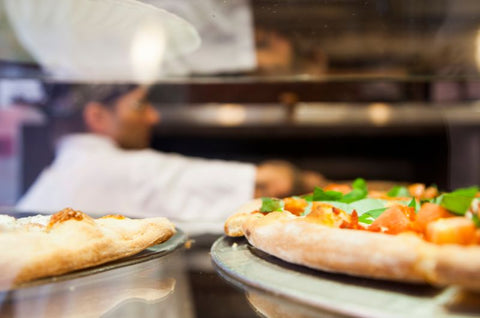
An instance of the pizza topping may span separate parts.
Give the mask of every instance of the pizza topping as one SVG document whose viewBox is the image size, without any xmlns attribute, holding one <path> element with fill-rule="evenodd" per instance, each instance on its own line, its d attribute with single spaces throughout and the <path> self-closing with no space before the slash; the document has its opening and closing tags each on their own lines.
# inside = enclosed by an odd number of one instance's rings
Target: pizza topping
<svg viewBox="0 0 480 318">
<path fill-rule="evenodd" d="M 328 186 L 323 189 L 316 186 L 312 197 L 304 197 L 308 200 L 310 199 L 314 201 L 334 201 L 346 203 L 351 203 L 363 199 L 367 197 L 368 193 L 366 182 L 364 179 L 358 178 L 352 184 L 352 186 L 338 185 L 337 184 Z"/>
<path fill-rule="evenodd" d="M 439 205 L 432 203 L 426 202 L 428 203 L 423 204 L 420 209 L 417 215 L 413 226 L 415 230 L 423 233 L 426 229 L 428 224 L 439 219 L 444 218 L 452 217 L 453 215 L 444 208 Z"/>
<path fill-rule="evenodd" d="M 443 194 L 440 198 L 441 202 L 440 203 L 441 206 L 455 214 L 459 215 L 463 215 L 467 212 L 471 205 L 473 200 L 478 192 L 478 187 L 471 187 L 469 188 L 465 188 L 456 190 L 450 193 Z"/>
<path fill-rule="evenodd" d="M 401 186 L 395 186 L 387 192 L 368 192 L 367 184 L 364 179 L 356 179 L 351 185 L 337 184 L 332 184 L 323 188 L 316 187 L 312 194 L 299 197 L 289 197 L 284 199 L 270 198 L 262 198 L 262 207 L 254 213 L 261 216 L 275 212 L 287 213 L 293 217 L 301 218 L 330 227 L 335 227 L 344 229 L 363 230 L 388 234 L 397 234 L 405 232 L 413 232 L 417 235 L 437 244 L 455 243 L 460 244 L 471 244 L 480 241 L 480 213 L 477 187 L 459 189 L 450 193 L 439 194 L 436 186 L 427 187 L 423 184 L 417 183 L 407 187 Z"/>
<path fill-rule="evenodd" d="M 359 218 L 359 222 L 366 224 L 371 224 L 384 212 L 389 208 L 380 208 L 378 209 L 371 210 L 362 214 Z"/>
<path fill-rule="evenodd" d="M 397 197 L 402 197 L 402 198 L 411 196 L 409 191 L 406 187 L 402 186 L 393 186 L 392 189 L 387 192 L 387 196 L 390 197 L 394 198 Z"/>
<path fill-rule="evenodd" d="M 389 208 L 384 212 L 370 225 L 369 230 L 376 231 L 380 231 L 389 234 L 396 234 L 407 231 L 411 230 L 411 216 L 413 212 L 413 209 L 408 207 L 399 205 L 396 205 Z"/>
<path fill-rule="evenodd" d="M 279 212 L 283 211 L 284 205 L 284 204 L 283 200 L 274 198 L 263 197 L 265 198 L 262 198 L 262 205 L 259 212 L 264 213 L 275 212 Z"/>
<path fill-rule="evenodd" d="M 309 205 L 309 201 L 308 203 L 305 199 L 298 197 L 292 197 L 290 198 L 286 198 L 283 200 L 284 204 L 284 209 L 298 216 L 303 215 L 306 209 Z"/>
<path fill-rule="evenodd" d="M 340 228 L 349 229 L 362 230 L 366 229 L 359 223 L 359 218 L 357 213 L 358 212 L 354 210 L 351 215 L 350 222 L 345 221 L 344 220 L 340 226 Z"/>
<path fill-rule="evenodd" d="M 470 220 L 464 217 L 450 217 L 452 218 L 441 219 L 431 222 L 427 225 L 425 238 L 429 241 L 436 244 L 458 244 L 467 245 L 476 243 L 476 229 L 474 223 Z"/>
<path fill-rule="evenodd" d="M 478 214 L 479 213 L 474 213 L 476 214 L 473 214 L 471 219 L 474 224 L 477 228 L 480 228 L 480 218 Z"/>
<path fill-rule="evenodd" d="M 314 202 L 312 206 L 312 210 L 306 217 L 307 220 L 327 226 L 332 227 L 339 227 L 344 222 L 351 222 L 351 216 L 346 212 L 327 203 L 319 202 Z"/>
<path fill-rule="evenodd" d="M 76 211 L 70 208 L 66 208 L 52 215 L 49 224 L 48 223 L 47 229 L 51 229 L 55 224 L 57 224 L 73 219 L 77 221 L 81 221 L 85 218 L 89 218 L 85 213 L 78 211 Z"/>
<path fill-rule="evenodd" d="M 367 185 L 365 180 L 361 178 L 357 178 L 352 184 L 352 191 L 348 193 L 343 197 L 342 201 L 348 203 L 349 203 L 360 200 L 366 198 L 368 194 L 368 190 Z"/>
<path fill-rule="evenodd" d="M 324 187 L 325 192 L 326 191 L 339 192 L 343 195 L 349 193 L 352 189 L 349 185 L 345 184 L 330 184 Z"/>
<path fill-rule="evenodd" d="M 437 186 L 433 185 L 427 188 L 426 188 L 423 194 L 422 199 L 432 199 L 438 196 L 439 193 L 438 190 Z"/>
<path fill-rule="evenodd" d="M 411 196 L 419 199 L 422 198 L 425 191 L 425 185 L 421 183 L 414 183 L 416 184 L 409 185 L 408 188 L 407 188 L 410 195 Z"/>
<path fill-rule="evenodd" d="M 313 196 L 311 199 L 314 201 L 341 201 L 343 197 L 343 193 L 338 191 L 328 190 L 324 190 L 318 187 L 317 186 L 314 190 Z M 310 198 L 306 198 L 307 200 Z"/>
</svg>

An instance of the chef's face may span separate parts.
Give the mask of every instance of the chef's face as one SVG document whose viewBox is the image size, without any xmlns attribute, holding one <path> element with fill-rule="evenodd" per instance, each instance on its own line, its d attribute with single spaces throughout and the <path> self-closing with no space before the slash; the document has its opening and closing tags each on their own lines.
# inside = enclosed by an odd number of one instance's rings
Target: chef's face
<svg viewBox="0 0 480 318">
<path fill-rule="evenodd" d="M 138 87 L 118 99 L 112 109 L 108 135 L 114 139 L 120 147 L 127 149 L 141 149 L 149 146 L 151 136 L 153 128 L 159 121 L 160 117 L 158 112 L 147 99 L 148 90 L 144 87 Z"/>
</svg>

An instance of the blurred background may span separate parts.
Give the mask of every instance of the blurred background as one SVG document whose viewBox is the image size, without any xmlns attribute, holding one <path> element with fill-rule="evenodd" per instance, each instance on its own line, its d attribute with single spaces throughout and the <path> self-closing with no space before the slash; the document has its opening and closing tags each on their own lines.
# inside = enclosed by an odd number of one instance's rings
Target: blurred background
<svg viewBox="0 0 480 318">
<path fill-rule="evenodd" d="M 444 189 L 480 183 L 480 2 L 476 0 L 415 1 L 411 0 L 208 0 L 144 0 L 145 4 L 173 12 L 196 27 L 202 44 L 191 53 L 162 60 L 160 67 L 148 63 L 150 53 L 162 47 L 163 35 L 154 34 L 139 44 L 139 62 L 151 86 L 150 99 L 162 116 L 150 145 L 158 150 L 208 158 L 231 159 L 257 163 L 270 158 L 285 159 L 302 168 L 317 171 L 334 180 L 346 180 L 358 177 L 379 180 L 434 183 Z M 28 1 L 1 0 L 0 5 L 0 206 L 12 206 L 53 158 L 55 149 L 49 140 L 49 126 L 53 117 L 68 116 L 68 111 L 47 109 L 39 102 L 45 98 L 44 83 L 94 82 L 107 80 L 133 81 L 140 75 L 115 68 L 122 60 L 107 69 L 104 61 L 118 48 L 130 11 L 115 12 L 121 6 L 110 0 L 110 23 L 102 23 L 102 15 L 89 15 L 80 10 L 69 11 L 68 5 L 48 0 L 40 7 L 25 11 Z M 87 25 L 95 27 L 77 32 L 77 28 Z M 52 48 L 47 53 L 38 46 Z M 185 39 L 187 46 L 195 40 Z M 87 38 L 90 45 L 81 45 Z"/>
</svg>

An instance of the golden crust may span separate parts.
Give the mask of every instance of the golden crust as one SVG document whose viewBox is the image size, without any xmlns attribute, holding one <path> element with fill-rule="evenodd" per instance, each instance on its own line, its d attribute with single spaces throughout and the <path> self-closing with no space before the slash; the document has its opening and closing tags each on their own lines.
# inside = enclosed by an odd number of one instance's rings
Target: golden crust
<svg viewBox="0 0 480 318">
<path fill-rule="evenodd" d="M 4 249 L 0 252 L 0 288 L 7 288 L 12 285 L 43 277 L 58 275 L 72 271 L 105 263 L 117 259 L 135 254 L 151 246 L 167 240 L 175 233 L 174 225 L 165 218 L 135 219 L 103 218 L 93 219 L 81 212 L 70 210 L 65 210 L 52 216 L 49 226 L 43 231 L 30 231 L 26 230 L 6 232 L 0 235 L 0 246 L 16 247 Z"/>
<path fill-rule="evenodd" d="M 242 230 L 249 242 L 257 248 L 267 253 L 289 262 L 325 271 L 382 279 L 417 283 L 426 282 L 440 286 L 452 284 L 475 290 L 480 290 L 480 247 L 476 246 L 437 245 L 427 242 L 413 234 L 389 235 L 365 231 L 332 228 L 310 221 L 306 218 L 295 217 L 288 213 L 274 212 L 259 219 L 249 218 L 242 226 Z"/>
<path fill-rule="evenodd" d="M 84 220 L 92 220 L 89 216 L 84 213 L 80 211 L 76 211 L 70 208 L 66 208 L 52 215 L 49 224 L 47 225 L 47 229 L 50 229 L 56 225 L 69 220 L 73 219 L 79 221 L 86 219 Z"/>
<path fill-rule="evenodd" d="M 251 211 L 257 211 L 261 208 L 262 203 L 261 199 L 255 199 L 243 205 L 236 210 L 233 215 L 230 216 L 226 221 L 224 225 L 224 231 L 228 236 L 235 237 L 240 237 L 244 235 L 242 229 L 242 225 L 250 218 L 258 218 L 264 216 L 260 213 L 254 213 Z"/>
<path fill-rule="evenodd" d="M 112 215 L 106 215 L 100 218 L 103 218 L 101 219 L 108 218 L 121 219 L 125 219 L 126 217 L 122 215 L 114 214 Z"/>
</svg>

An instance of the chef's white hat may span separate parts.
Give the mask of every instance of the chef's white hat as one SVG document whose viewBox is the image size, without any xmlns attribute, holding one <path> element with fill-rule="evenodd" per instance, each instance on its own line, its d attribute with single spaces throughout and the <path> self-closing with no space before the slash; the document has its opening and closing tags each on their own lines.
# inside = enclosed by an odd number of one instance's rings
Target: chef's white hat
<svg viewBox="0 0 480 318">
<path fill-rule="evenodd" d="M 85 82 L 151 82 L 161 76 L 161 65 L 164 61 L 195 51 L 200 45 L 200 37 L 192 25 L 177 16 L 157 7 L 133 0 L 5 0 L 5 7 L 11 23 L 20 41 L 32 55 L 55 79 Z"/>
</svg>

